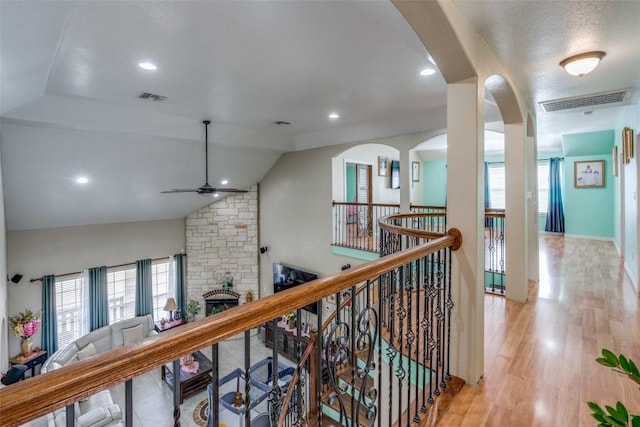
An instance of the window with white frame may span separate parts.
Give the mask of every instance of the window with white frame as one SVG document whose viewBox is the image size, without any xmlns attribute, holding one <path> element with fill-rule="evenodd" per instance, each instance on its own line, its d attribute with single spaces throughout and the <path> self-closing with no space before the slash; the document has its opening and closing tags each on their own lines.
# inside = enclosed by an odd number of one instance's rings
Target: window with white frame
<svg viewBox="0 0 640 427">
<path fill-rule="evenodd" d="M 165 312 L 163 311 L 169 292 L 170 261 L 168 258 L 167 260 L 154 262 L 152 265 L 152 283 L 153 305 L 153 316 L 155 320 L 159 320 L 164 317 Z"/>
<path fill-rule="evenodd" d="M 107 273 L 108 304 L 109 308 L 109 324 L 122 320 L 135 317 L 136 278 L 136 268 L 134 266 L 127 268 L 109 269 Z"/>
<path fill-rule="evenodd" d="M 57 328 L 58 348 L 62 348 L 84 335 L 87 331 L 88 319 L 85 319 L 86 314 L 83 310 L 85 299 L 83 283 L 82 279 L 79 275 L 74 277 L 65 279 L 57 279 L 55 287 L 56 297 L 56 316 Z"/>
<path fill-rule="evenodd" d="M 549 180 L 549 160 L 538 161 L 537 171 L 538 177 L 537 179 L 538 183 L 538 212 L 542 214 L 546 214 L 548 209 L 548 202 Z"/>
<path fill-rule="evenodd" d="M 489 176 L 490 208 L 499 209 L 505 209 L 505 167 L 503 163 L 494 163 L 489 165 L 488 172 Z"/>
</svg>

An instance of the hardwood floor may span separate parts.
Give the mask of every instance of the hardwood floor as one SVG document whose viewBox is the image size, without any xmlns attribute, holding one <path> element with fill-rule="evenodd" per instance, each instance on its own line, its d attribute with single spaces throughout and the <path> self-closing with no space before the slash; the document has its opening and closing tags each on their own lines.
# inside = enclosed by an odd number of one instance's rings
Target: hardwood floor
<svg viewBox="0 0 640 427">
<path fill-rule="evenodd" d="M 437 426 L 594 426 L 598 423 L 591 417 L 586 401 L 595 401 L 603 406 L 622 401 L 631 413 L 640 414 L 640 389 L 633 382 L 594 362 L 604 346 L 617 354 L 622 353 L 640 365 L 640 299 L 624 270 L 613 244 L 603 241 L 545 235 L 540 238 L 540 281 L 529 285 L 529 301 L 525 304 L 507 301 L 501 296 L 485 295 L 485 375 L 479 385 L 474 387 L 464 386 Z"/>
</svg>

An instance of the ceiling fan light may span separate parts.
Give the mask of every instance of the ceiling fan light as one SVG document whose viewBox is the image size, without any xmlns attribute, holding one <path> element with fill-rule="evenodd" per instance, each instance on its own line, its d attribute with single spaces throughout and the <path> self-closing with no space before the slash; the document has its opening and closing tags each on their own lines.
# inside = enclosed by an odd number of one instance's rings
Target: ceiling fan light
<svg viewBox="0 0 640 427">
<path fill-rule="evenodd" d="M 582 77 L 594 70 L 605 55 L 605 52 L 599 51 L 590 52 L 584 53 L 567 58 L 560 62 L 560 65 L 564 68 L 566 72 L 574 76 Z"/>
</svg>

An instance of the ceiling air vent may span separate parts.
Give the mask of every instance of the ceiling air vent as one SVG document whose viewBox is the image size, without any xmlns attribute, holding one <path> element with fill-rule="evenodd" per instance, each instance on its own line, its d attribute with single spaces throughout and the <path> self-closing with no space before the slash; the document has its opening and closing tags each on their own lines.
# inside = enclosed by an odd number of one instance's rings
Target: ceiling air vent
<svg viewBox="0 0 640 427">
<path fill-rule="evenodd" d="M 552 112 L 580 108 L 591 108 L 599 106 L 615 106 L 624 103 L 627 99 L 629 97 L 630 89 L 621 89 L 613 91 L 574 97 L 560 99 L 541 102 L 539 103 L 544 112 Z"/>
<path fill-rule="evenodd" d="M 147 99 L 155 101 L 162 101 L 168 98 L 166 97 L 168 96 L 164 96 L 147 92 L 145 92 L 139 95 L 140 100 L 141 99 Z"/>
</svg>

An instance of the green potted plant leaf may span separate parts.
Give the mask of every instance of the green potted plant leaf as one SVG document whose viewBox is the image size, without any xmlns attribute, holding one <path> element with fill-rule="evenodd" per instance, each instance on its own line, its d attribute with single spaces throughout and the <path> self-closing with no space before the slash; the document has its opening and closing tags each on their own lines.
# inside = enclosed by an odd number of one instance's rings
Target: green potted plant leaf
<svg viewBox="0 0 640 427">
<path fill-rule="evenodd" d="M 640 415 L 629 414 L 624 404 L 618 401 L 614 407 L 606 405 L 604 410 L 596 402 L 588 402 L 587 404 L 592 412 L 592 417 L 600 423 L 598 427 L 640 427 Z M 610 368 L 615 372 L 619 373 L 626 376 L 640 386 L 640 372 L 637 366 L 632 360 L 627 358 L 621 353 L 618 357 L 608 349 L 602 349 L 602 357 L 596 359 L 597 363 Z"/>
</svg>

